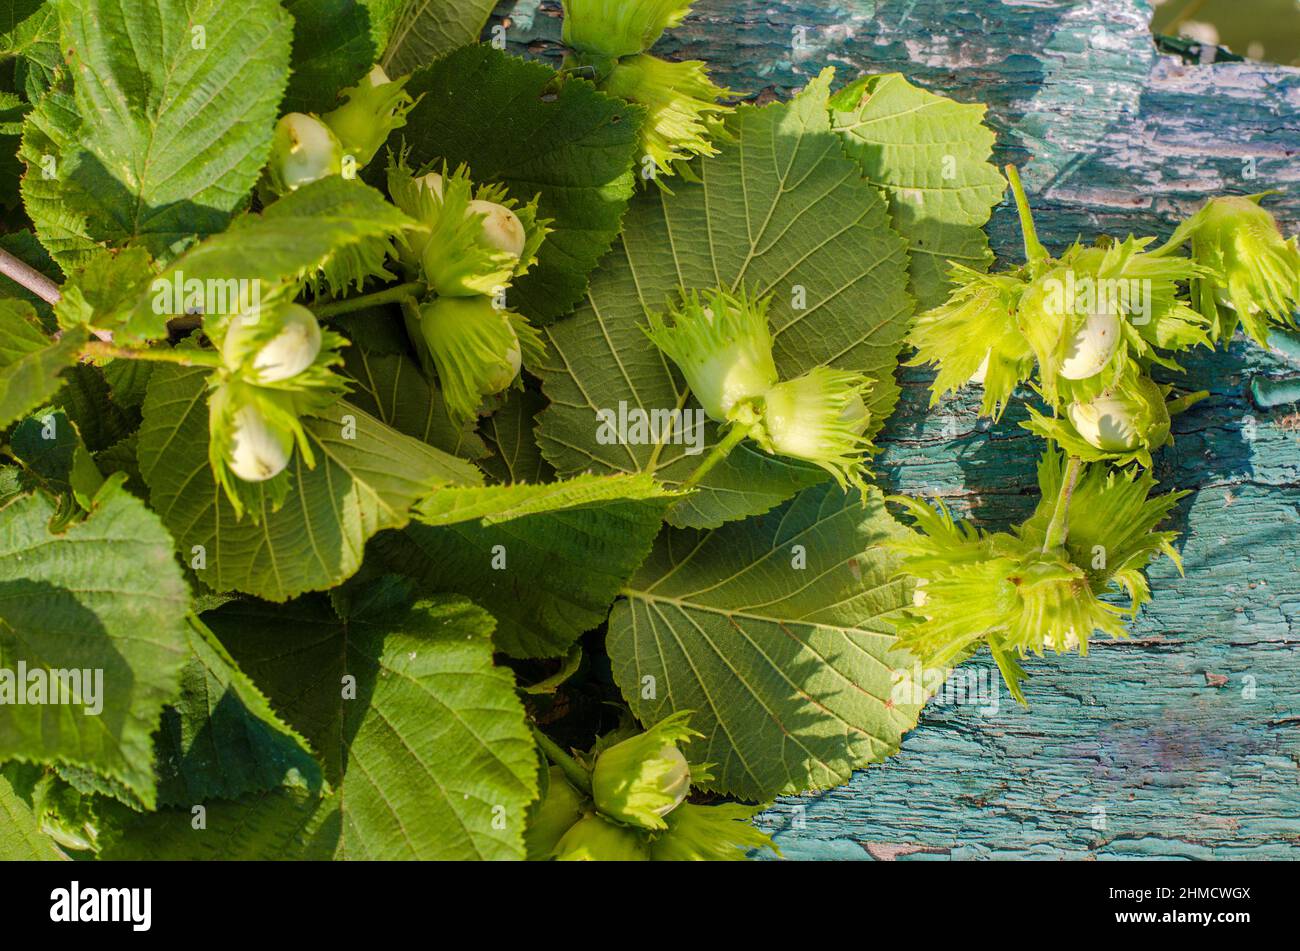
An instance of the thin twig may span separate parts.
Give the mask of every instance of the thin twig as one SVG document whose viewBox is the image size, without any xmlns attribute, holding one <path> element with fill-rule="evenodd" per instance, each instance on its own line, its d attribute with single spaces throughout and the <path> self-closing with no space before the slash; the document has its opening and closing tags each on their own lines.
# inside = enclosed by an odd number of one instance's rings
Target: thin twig
<svg viewBox="0 0 1300 951">
<path fill-rule="evenodd" d="M 36 270 L 7 251 L 0 249 L 0 273 L 26 288 L 51 305 L 59 303 L 61 295 L 58 285 L 45 275 Z"/>
</svg>

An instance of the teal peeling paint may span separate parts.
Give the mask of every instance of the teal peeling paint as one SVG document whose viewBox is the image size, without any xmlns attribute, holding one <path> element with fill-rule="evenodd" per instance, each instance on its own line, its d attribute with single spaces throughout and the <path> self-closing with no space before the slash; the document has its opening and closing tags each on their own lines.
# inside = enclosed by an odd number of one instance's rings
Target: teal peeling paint
<svg viewBox="0 0 1300 951">
<path fill-rule="evenodd" d="M 895 758 L 822 795 L 783 800 L 761 818 L 790 858 L 926 861 L 980 858 L 1300 858 L 1300 418 L 1294 405 L 1261 410 L 1248 399 L 1252 379 L 1284 379 L 1296 370 L 1285 358 L 1239 339 L 1227 353 L 1193 355 L 1183 385 L 1210 390 L 1212 396 L 1175 421 L 1176 444 L 1159 456 L 1157 470 L 1164 487 L 1194 490 L 1176 512 L 1187 576 L 1163 561 L 1150 573 L 1156 600 L 1141 613 L 1130 642 L 1095 644 L 1090 656 L 1030 660 L 1029 712 L 1002 696 L 998 714 L 981 717 L 972 706 L 931 706 Z M 1153 52 L 1145 27 L 1149 6 L 1136 0 L 964 0 L 888 0 L 872 20 L 872 4 L 761 0 L 698 0 L 692 17 L 660 45 L 671 56 L 705 59 L 731 88 L 788 96 L 826 65 L 837 65 L 845 82 L 858 70 L 906 72 L 917 81 L 962 100 L 988 102 L 1002 161 L 1032 162 L 1028 183 L 1043 239 L 1057 248 L 1098 231 L 1166 233 L 1210 193 L 1286 190 L 1272 201 L 1293 234 L 1300 222 L 1300 71 L 1254 63 L 1191 68 Z M 883 438 L 879 472 L 891 490 L 942 498 L 984 525 L 1002 527 L 1025 516 L 1035 503 L 1034 464 L 1041 444 L 1017 427 L 1024 411 L 1014 407 L 996 427 L 978 420 L 968 397 L 928 410 L 927 373 L 907 370 L 902 401 Z M 521 40 L 534 55 L 554 55 L 558 4 L 547 2 Z M 990 229 L 995 249 L 1010 256 L 1020 244 L 1010 204 L 997 212 Z M 813 57 L 794 57 L 789 41 L 797 25 L 826 40 Z M 825 28 L 854 25 L 853 37 Z M 1250 159 L 1257 177 L 1242 177 Z M 970 664 L 990 668 L 986 654 Z"/>
</svg>

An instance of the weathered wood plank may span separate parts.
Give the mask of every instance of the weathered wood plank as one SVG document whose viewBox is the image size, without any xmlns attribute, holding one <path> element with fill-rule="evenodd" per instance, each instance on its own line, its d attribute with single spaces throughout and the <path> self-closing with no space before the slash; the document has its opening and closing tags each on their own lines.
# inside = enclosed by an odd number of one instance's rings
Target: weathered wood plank
<svg viewBox="0 0 1300 951">
<path fill-rule="evenodd" d="M 1300 417 L 1293 406 L 1265 413 L 1250 405 L 1246 386 L 1253 375 L 1284 376 L 1296 368 L 1240 340 L 1228 352 L 1191 358 L 1186 383 L 1213 393 L 1176 422 L 1177 443 L 1157 460 L 1162 484 L 1194 490 L 1178 511 L 1186 577 L 1164 562 L 1151 573 L 1157 599 L 1139 617 L 1134 641 L 1096 645 L 1090 657 L 1030 662 L 1029 713 L 1001 693 L 996 712 L 970 704 L 933 704 L 896 758 L 825 795 L 782 801 L 765 817 L 788 857 L 910 859 L 997 857 L 1300 858 Z M 1023 165 L 1044 241 L 1056 246 L 1103 231 L 1165 234 L 1210 193 L 1288 189 L 1274 204 L 1293 233 L 1300 222 L 1300 71 L 1252 63 L 1190 67 L 1157 55 L 1150 41 L 1146 0 L 840 0 L 698 0 L 695 14 L 663 46 L 671 54 L 708 60 L 724 83 L 756 95 L 787 96 L 827 64 L 840 67 L 844 76 L 896 70 L 957 99 L 988 102 L 1002 160 Z M 987 526 L 1004 526 L 1033 507 L 1036 441 L 1016 425 L 1023 416 L 1012 410 L 995 428 L 979 421 L 969 399 L 928 410 L 927 374 L 907 371 L 903 402 L 887 430 L 880 470 L 892 490 L 943 497 Z M 511 3 L 511 37 L 537 55 L 551 55 L 559 33 L 554 4 Z M 1005 205 L 989 227 L 996 251 L 1014 256 L 1020 241 L 1013 211 Z M 967 665 L 996 683 L 986 656 Z"/>
</svg>

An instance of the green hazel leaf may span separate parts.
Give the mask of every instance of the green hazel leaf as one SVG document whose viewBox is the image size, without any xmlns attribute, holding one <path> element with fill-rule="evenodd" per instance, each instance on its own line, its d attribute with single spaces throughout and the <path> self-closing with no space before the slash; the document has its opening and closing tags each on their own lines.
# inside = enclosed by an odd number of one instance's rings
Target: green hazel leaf
<svg viewBox="0 0 1300 951">
<path fill-rule="evenodd" d="M 391 205 L 379 192 L 361 182 L 332 176 L 302 187 L 268 206 L 261 214 L 242 215 L 227 230 L 196 245 L 159 274 L 147 292 L 139 298 L 127 324 L 127 331 L 150 338 L 165 335 L 168 310 L 162 290 L 180 280 L 183 293 L 185 287 L 224 287 L 231 281 L 244 281 L 258 289 L 262 303 L 295 295 L 302 282 L 363 245 L 386 241 L 416 224 Z M 173 289 L 171 310 L 178 310 Z"/>
<path fill-rule="evenodd" d="M 131 435 L 105 449 L 93 454 L 93 460 L 96 467 L 107 479 L 120 472 L 125 478 L 123 485 L 130 493 L 147 502 L 150 493 L 139 472 L 138 451 L 138 432 Z"/>
<path fill-rule="evenodd" d="M 16 93 L 0 90 L 0 136 L 4 136 L 6 150 L 10 144 L 8 140 L 13 137 L 21 135 L 21 125 L 27 110 L 27 104 Z"/>
<path fill-rule="evenodd" d="M 71 468 L 75 449 L 84 445 L 78 429 L 63 409 L 54 407 L 46 407 L 20 421 L 10 435 L 9 448 L 14 458 L 35 475 L 43 479 L 66 479 Z"/>
<path fill-rule="evenodd" d="M 269 154 L 273 127 L 288 78 L 292 21 L 276 0 L 245 0 L 237 5 L 220 0 L 66 0 L 58 4 L 61 48 L 67 52 L 74 91 L 50 90 L 29 117 L 21 154 L 28 167 L 23 186 L 24 201 L 43 243 L 61 267 L 76 267 L 99 243 L 116 247 L 137 242 L 160 257 L 178 240 L 221 232 L 248 197 Z"/>
<path fill-rule="evenodd" d="M 62 299 L 53 307 L 58 324 L 65 328 L 83 324 L 103 328 L 113 329 L 147 289 L 154 270 L 152 258 L 143 248 L 133 247 L 116 252 L 97 249 L 85 258 L 79 268 L 71 273 L 60 289 Z"/>
<path fill-rule="evenodd" d="M 148 382 L 156 364 L 148 361 L 129 359 L 117 359 L 106 362 L 102 368 L 104 378 L 108 385 L 114 405 L 120 407 L 125 411 L 137 411 L 143 403 L 147 390 Z"/>
<path fill-rule="evenodd" d="M 916 724 L 921 704 L 893 696 L 893 670 L 912 670 L 912 656 L 898 649 L 890 617 L 911 604 L 911 583 L 895 577 L 896 561 L 879 546 L 902 533 L 876 490 L 863 498 L 828 484 L 808 489 L 771 514 L 711 531 L 667 531 L 629 585 L 610 617 L 608 647 L 615 678 L 638 720 L 651 725 L 678 711 L 692 710 L 691 726 L 706 735 L 682 748 L 691 763 L 711 763 L 715 778 L 704 787 L 752 801 L 842 784 L 852 771 L 882 760 L 898 750 L 902 735 Z"/>
<path fill-rule="evenodd" d="M 619 591 L 649 552 L 673 497 L 647 476 L 584 476 L 545 485 L 501 485 L 440 491 L 418 506 L 415 523 L 402 533 L 384 535 L 375 546 L 390 567 L 417 580 L 422 590 L 461 593 L 492 606 L 498 625 L 495 637 L 497 648 L 514 657 L 550 657 L 563 655 L 578 637 L 602 623 Z"/>
<path fill-rule="evenodd" d="M 600 476 L 587 474 L 568 480 L 536 485 L 519 484 L 447 489 L 423 501 L 416 507 L 416 518 L 424 524 L 442 526 L 478 521 L 488 524 L 499 524 L 534 515 L 547 514 L 611 502 L 669 499 L 674 498 L 666 489 L 647 476 Z"/>
<path fill-rule="evenodd" d="M 43 274 L 57 284 L 63 280 L 62 273 L 31 230 L 24 229 L 0 235 L 0 247 Z M 32 304 L 37 313 L 51 330 L 55 329 L 51 305 L 26 287 L 4 275 L 0 275 L 0 294 L 5 298 L 17 298 Z"/>
<path fill-rule="evenodd" d="M 356 382 L 349 398 L 352 403 L 398 431 L 458 457 L 475 460 L 487 455 L 487 448 L 469 424 L 459 426 L 452 422 L 440 389 L 422 374 L 416 361 L 403 354 L 372 353 L 357 345 L 344 348 L 344 372 Z"/>
<path fill-rule="evenodd" d="M 277 861 L 292 860 L 319 861 L 331 859 L 335 847 L 327 834 L 313 835 L 307 829 L 328 802 L 298 787 L 281 787 L 269 791 L 249 794 L 237 800 L 214 800 L 203 805 L 203 826 L 196 829 L 192 808 L 173 808 L 141 813 L 109 800 L 100 805 L 100 860 L 117 861 Z"/>
<path fill-rule="evenodd" d="M 43 861 L 66 860 L 66 856 L 51 839 L 41 832 L 39 819 L 32 807 L 8 774 L 14 772 L 10 769 L 0 770 L 0 861 Z"/>
<path fill-rule="evenodd" d="M 0 430 L 49 401 L 62 385 L 64 372 L 77 363 L 78 355 L 89 337 L 84 329 L 74 328 L 64 333 L 60 339 L 54 340 L 46 334 L 32 306 L 23 300 L 0 299 Z"/>
<path fill-rule="evenodd" d="M 43 0 L 5 0 L 0 6 L 0 50 L 13 53 L 15 44 L 13 40 L 13 35 L 17 29 L 37 12 L 47 5 Z"/>
<path fill-rule="evenodd" d="M 139 426 L 139 412 L 133 408 L 125 408 L 113 399 L 114 391 L 106 379 L 104 371 L 94 365 L 82 363 L 74 366 L 63 374 L 63 386 L 50 402 L 64 410 L 75 424 L 88 449 L 93 452 L 98 452 L 115 445 L 128 436 Z M 113 363 L 150 365 L 144 361 L 124 360 Z"/>
<path fill-rule="evenodd" d="M 366 4 L 355 0 L 283 0 L 283 5 L 294 19 L 294 26 L 290 81 L 281 108 L 282 112 L 322 113 L 337 106 L 339 90 L 353 85 L 370 70 L 379 53 L 373 34 L 371 16 Z"/>
<path fill-rule="evenodd" d="M 388 48 L 391 34 L 397 18 L 409 0 L 361 0 L 362 5 L 367 9 L 371 24 L 372 32 L 376 49 L 384 51 Z"/>
<path fill-rule="evenodd" d="M 297 451 L 289 466 L 292 480 L 289 499 L 274 512 L 265 487 L 253 488 L 263 500 L 259 521 L 238 520 L 208 467 L 207 371 L 160 365 L 151 379 L 139 441 L 140 471 L 149 487 L 152 506 L 176 534 L 178 548 L 187 564 L 202 559 L 196 575 L 215 592 L 243 591 L 275 602 L 338 585 L 359 570 L 366 541 L 381 530 L 406 525 L 412 506 L 445 485 L 477 485 L 482 475 L 469 463 L 394 431 L 358 408 L 341 401 L 324 414 L 303 419 L 316 456 L 316 468 L 308 469 Z"/>
<path fill-rule="evenodd" d="M 62 772 L 70 767 L 52 769 L 34 764 L 10 763 L 3 769 L 15 791 L 31 808 L 37 819 L 40 830 L 71 856 L 84 857 L 94 854 L 98 844 L 98 797 L 82 790 L 63 778 Z"/>
<path fill-rule="evenodd" d="M 720 154 L 697 165 L 699 182 L 674 182 L 672 194 L 653 188 L 632 203 L 621 240 L 594 277 L 587 301 L 573 317 L 544 329 L 549 345 L 546 361 L 537 368 L 552 406 L 539 416 L 538 437 L 544 454 L 562 476 L 582 472 L 647 472 L 671 486 L 683 483 L 705 458 L 690 445 L 690 423 L 642 440 L 633 429 L 613 440 L 597 421 L 597 412 L 664 414 L 677 409 L 701 413 L 674 364 L 645 339 L 648 314 L 661 312 L 681 291 L 716 287 L 774 295 L 770 311 L 776 366 L 785 380 L 823 364 L 864 372 L 875 381 L 867 402 L 873 436 L 893 410 L 900 392 L 892 374 L 914 306 L 907 288 L 905 244 L 890 225 L 885 201 L 843 154 L 826 109 L 829 76 L 825 76 L 793 102 L 737 110 L 732 141 L 720 142 Z M 744 443 L 702 480 L 701 490 L 674 510 L 670 520 L 680 526 L 709 527 L 765 511 L 828 475 L 814 466 L 765 453 L 752 443 Z M 708 422 L 702 452 L 718 442 L 718 427 Z"/>
<path fill-rule="evenodd" d="M 38 0 L 15 0 L 2 11 L 5 15 L 0 27 L 6 31 L 0 36 L 0 55 L 18 57 L 15 72 L 15 81 L 29 102 L 36 103 L 56 80 L 56 76 L 64 67 L 64 60 L 59 47 L 58 16 L 55 4 Z"/>
<path fill-rule="evenodd" d="M 547 402 L 544 396 L 531 389 L 512 389 L 501 407 L 481 424 L 480 431 L 490 455 L 479 463 L 491 480 L 502 484 L 551 482 L 555 477 L 555 469 L 543 458 L 534 433 L 535 418 L 545 407 Z"/>
<path fill-rule="evenodd" d="M 414 71 L 443 55 L 478 41 L 496 4 L 496 0 L 460 0 L 454 4 L 446 0 L 405 0 L 393 20 L 388 45 L 381 62 L 391 75 L 398 75 Z"/>
<path fill-rule="evenodd" d="M 40 411 L 40 415 L 27 417 L 15 426 L 10 438 L 10 452 L 42 488 L 54 495 L 73 498 L 87 510 L 91 508 L 91 501 L 105 479 L 95 464 L 76 425 L 61 408 L 48 408 Z"/>
<path fill-rule="evenodd" d="M 0 174 L 4 175 L 0 183 L 0 205 L 7 214 L 18 208 L 21 202 L 20 181 L 23 169 L 17 157 L 24 118 L 30 107 L 27 102 L 15 93 L 0 90 Z"/>
<path fill-rule="evenodd" d="M 78 792 L 85 796 L 107 796 L 137 811 L 143 811 L 147 808 L 144 802 L 122 783 L 94 773 L 83 768 L 61 765 L 56 768 L 57 777 Z"/>
<path fill-rule="evenodd" d="M 909 241 L 911 291 L 923 309 L 943 304 L 950 288 L 951 261 L 982 271 L 994 260 L 983 229 L 1007 188 L 1004 178 L 989 160 L 996 137 L 983 123 L 986 108 L 983 104 L 960 103 L 913 85 L 898 73 L 863 78 L 844 89 L 831 100 L 832 124 L 844 141 L 847 153 L 859 163 L 867 180 L 886 191 L 895 228 Z"/>
<path fill-rule="evenodd" d="M 466 162 L 476 184 L 504 184 L 512 198 L 525 203 L 540 193 L 539 218 L 553 219 L 535 267 L 510 287 L 510 305 L 540 324 L 567 315 L 586 290 L 588 275 L 611 246 L 635 186 L 632 164 L 638 157 L 640 110 L 603 94 L 586 81 L 559 81 L 556 72 L 543 64 L 521 60 L 486 46 L 471 46 L 459 50 L 416 72 L 406 88 L 414 96 L 424 96 L 390 140 L 390 147 L 405 142 L 411 149 L 408 159 L 414 168 L 443 159 L 453 167 Z"/>
<path fill-rule="evenodd" d="M 525 810 L 537 794 L 537 757 L 511 672 L 493 665 L 492 617 L 461 597 L 412 601 L 408 586 L 387 577 L 354 598 L 341 620 L 324 596 L 310 596 L 279 608 L 259 603 L 230 603 L 205 618 L 244 670 L 266 691 L 277 710 L 307 736 L 324 758 L 326 777 L 338 794 L 322 802 L 311 828 L 315 838 L 332 840 L 336 857 L 351 859 L 522 859 Z"/>
<path fill-rule="evenodd" d="M 0 508 L 15 497 L 24 494 L 27 490 L 23 483 L 22 470 L 16 466 L 0 466 Z"/>
<path fill-rule="evenodd" d="M 348 338 L 352 346 L 371 354 L 410 354 L 412 347 L 400 309 L 382 305 L 362 308 L 358 310 L 328 318 L 331 328 Z"/>
<path fill-rule="evenodd" d="M 156 799 L 152 736 L 159 723 L 163 707 L 175 698 L 187 652 L 185 621 L 190 599 L 169 537 L 160 520 L 138 500 L 114 485 L 101 491 L 88 518 L 55 534 L 49 530 L 54 505 L 38 494 L 12 500 L 0 512 L 0 666 L 15 671 L 20 660 L 30 669 L 99 671 L 99 697 L 81 696 L 103 705 L 97 716 L 84 713 L 85 704 L 0 705 L 0 758 L 80 766 L 117 781 L 150 808 Z"/>
<path fill-rule="evenodd" d="M 214 635 L 200 620 L 191 616 L 188 626 L 190 657 L 182 672 L 180 698 L 164 712 L 158 742 L 159 804 L 187 807 L 213 799 L 232 799 L 282 786 L 297 787 L 319 793 L 323 775 L 305 740 L 279 718 L 256 686 L 241 670 Z"/>
</svg>

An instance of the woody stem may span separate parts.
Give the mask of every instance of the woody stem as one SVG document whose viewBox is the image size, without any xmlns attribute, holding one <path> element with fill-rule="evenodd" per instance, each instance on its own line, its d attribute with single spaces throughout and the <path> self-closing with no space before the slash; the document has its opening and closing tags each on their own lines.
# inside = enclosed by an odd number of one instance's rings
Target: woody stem
<svg viewBox="0 0 1300 951">
<path fill-rule="evenodd" d="M 61 299 L 61 293 L 56 283 L 7 251 L 0 249 L 0 273 L 24 287 L 51 305 L 59 303 Z"/>
</svg>

